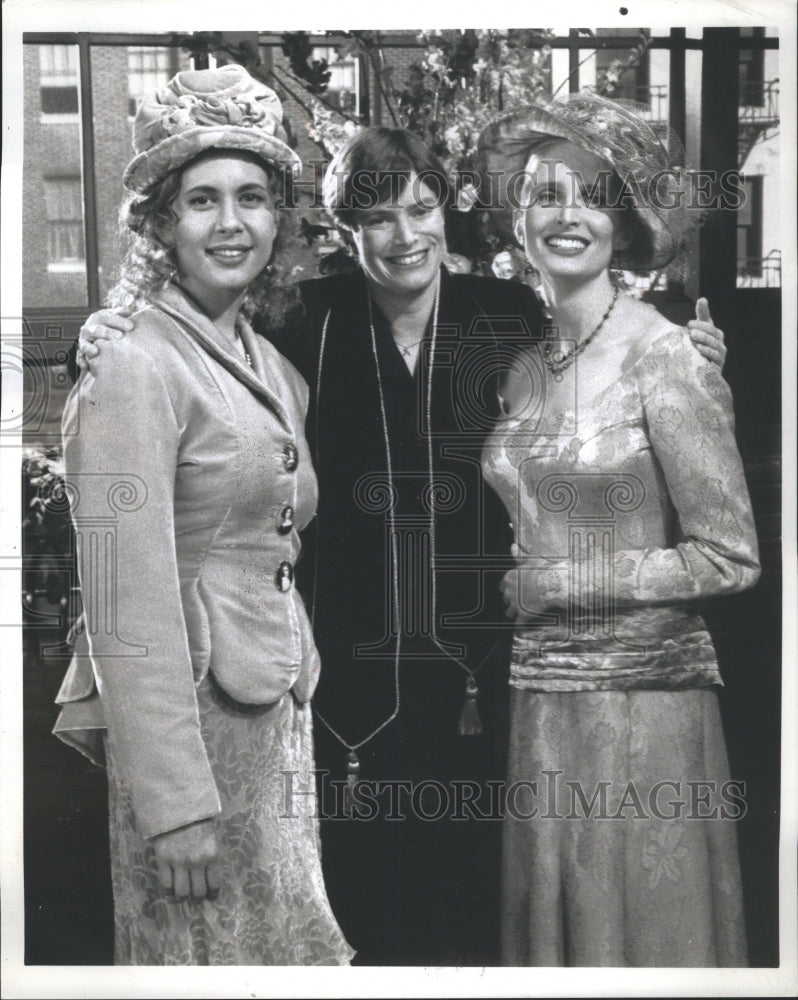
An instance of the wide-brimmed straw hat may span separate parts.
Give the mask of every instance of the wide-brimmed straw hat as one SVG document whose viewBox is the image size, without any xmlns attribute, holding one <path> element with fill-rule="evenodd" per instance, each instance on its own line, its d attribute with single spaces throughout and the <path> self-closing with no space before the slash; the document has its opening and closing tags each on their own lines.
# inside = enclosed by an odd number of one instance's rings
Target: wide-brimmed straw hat
<svg viewBox="0 0 798 1000">
<path fill-rule="evenodd" d="M 479 139 L 480 198 L 484 208 L 491 209 L 495 226 L 507 242 L 514 243 L 512 191 L 520 187 L 514 180 L 523 174 L 531 156 L 542 143 L 554 140 L 565 140 L 600 157 L 609 164 L 624 184 L 627 200 L 647 235 L 647 241 L 637 241 L 629 250 L 617 249 L 611 266 L 629 270 L 655 270 L 665 266 L 676 256 L 689 223 L 685 209 L 684 176 L 678 163 L 680 157 L 669 152 L 660 137 L 635 107 L 626 102 L 608 100 L 588 91 L 555 99 L 542 106 L 528 105 L 504 116 L 485 127 Z"/>
<path fill-rule="evenodd" d="M 281 167 L 296 177 L 301 169 L 301 160 L 287 143 L 282 121 L 282 105 L 276 93 L 264 84 L 255 80 L 242 66 L 231 64 L 214 69 L 182 71 L 164 87 L 142 102 L 134 122 L 133 146 L 137 155 L 128 165 L 123 176 L 125 187 L 138 192 L 144 192 L 173 171 L 206 150 L 213 148 L 240 150 L 253 153 L 269 165 Z"/>
</svg>

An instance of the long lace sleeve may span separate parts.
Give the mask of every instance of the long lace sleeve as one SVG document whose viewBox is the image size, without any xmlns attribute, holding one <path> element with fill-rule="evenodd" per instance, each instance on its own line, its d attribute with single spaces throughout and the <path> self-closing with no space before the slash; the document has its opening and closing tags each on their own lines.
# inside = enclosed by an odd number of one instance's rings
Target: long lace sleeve
<svg viewBox="0 0 798 1000">
<path fill-rule="evenodd" d="M 669 604 L 743 590 L 753 585 L 759 577 L 758 548 L 751 506 L 742 464 L 734 436 L 734 420 L 730 390 L 716 367 L 702 358 L 682 331 L 672 331 L 656 339 L 637 363 L 635 373 L 650 442 L 667 486 L 668 498 L 678 519 L 673 546 L 616 551 L 614 558 L 613 593 L 618 606 Z M 585 566 L 575 573 L 570 565 L 571 595 L 584 603 L 600 594 L 602 586 Z"/>
</svg>

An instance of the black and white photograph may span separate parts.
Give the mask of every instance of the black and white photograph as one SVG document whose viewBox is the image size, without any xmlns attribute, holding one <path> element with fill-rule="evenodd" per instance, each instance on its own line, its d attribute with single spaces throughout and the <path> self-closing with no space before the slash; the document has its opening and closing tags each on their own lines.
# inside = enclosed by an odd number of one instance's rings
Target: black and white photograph
<svg viewBox="0 0 798 1000">
<path fill-rule="evenodd" d="M 183 3 L 4 0 L 2 255 L 2 929 L 3 997 L 795 995 L 796 988 L 796 509 L 796 9 L 789 0 L 503 5 L 490 9 L 300 5 L 293 11 Z"/>
</svg>

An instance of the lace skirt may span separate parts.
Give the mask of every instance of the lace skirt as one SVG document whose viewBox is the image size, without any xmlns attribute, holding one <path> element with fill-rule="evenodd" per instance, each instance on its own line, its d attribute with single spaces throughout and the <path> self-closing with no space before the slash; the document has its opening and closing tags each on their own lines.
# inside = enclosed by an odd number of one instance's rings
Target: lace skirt
<svg viewBox="0 0 798 1000">
<path fill-rule="evenodd" d="M 223 884 L 216 900 L 176 902 L 160 890 L 153 848 L 139 835 L 128 792 L 112 757 L 108 759 L 109 813 L 115 917 L 115 963 L 119 965 L 305 965 L 346 964 L 353 955 L 330 910 L 322 878 L 317 820 L 313 816 L 313 797 L 298 793 L 314 787 L 310 704 L 298 705 L 290 692 L 272 706 L 244 706 L 229 699 L 209 676 L 199 685 L 198 696 L 202 732 L 222 804 L 222 812 L 217 821 L 222 852 Z M 294 796 L 287 798 L 284 771 L 292 773 Z"/>
<path fill-rule="evenodd" d="M 716 693 L 710 688 L 675 691 L 600 691 L 557 693 L 511 691 L 511 737 L 504 842 L 502 901 L 503 964 L 514 966 L 741 966 L 747 963 L 735 821 L 745 812 L 742 787 L 730 781 Z"/>
</svg>

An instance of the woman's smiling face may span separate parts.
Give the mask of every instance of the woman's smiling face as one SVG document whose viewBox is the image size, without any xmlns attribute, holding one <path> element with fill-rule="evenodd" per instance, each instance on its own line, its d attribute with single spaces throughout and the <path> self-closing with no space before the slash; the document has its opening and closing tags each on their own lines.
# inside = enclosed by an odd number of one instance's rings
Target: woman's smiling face
<svg viewBox="0 0 798 1000">
<path fill-rule="evenodd" d="M 440 206 L 440 199 L 434 190 L 412 173 L 397 198 L 369 209 L 358 210 L 354 213 L 352 234 L 362 268 L 369 279 L 391 293 L 415 295 L 431 285 L 436 278 L 444 256 L 446 244 L 443 210 Z"/>
<path fill-rule="evenodd" d="M 251 157 L 233 152 L 215 151 L 184 168 L 179 192 L 171 207 L 176 219 L 167 233 L 174 245 L 182 285 L 210 312 L 223 308 L 240 296 L 269 262 L 277 229 L 276 213 L 265 168 Z"/>
<path fill-rule="evenodd" d="M 532 155 L 525 169 L 529 177 L 525 185 L 525 208 L 517 210 L 515 218 L 516 234 L 530 262 L 545 276 L 551 279 L 588 279 L 608 269 L 615 249 L 621 239 L 620 210 L 606 207 L 605 202 L 612 176 L 612 168 L 599 157 L 568 142 L 562 141 L 547 145 L 545 152 Z"/>
</svg>

